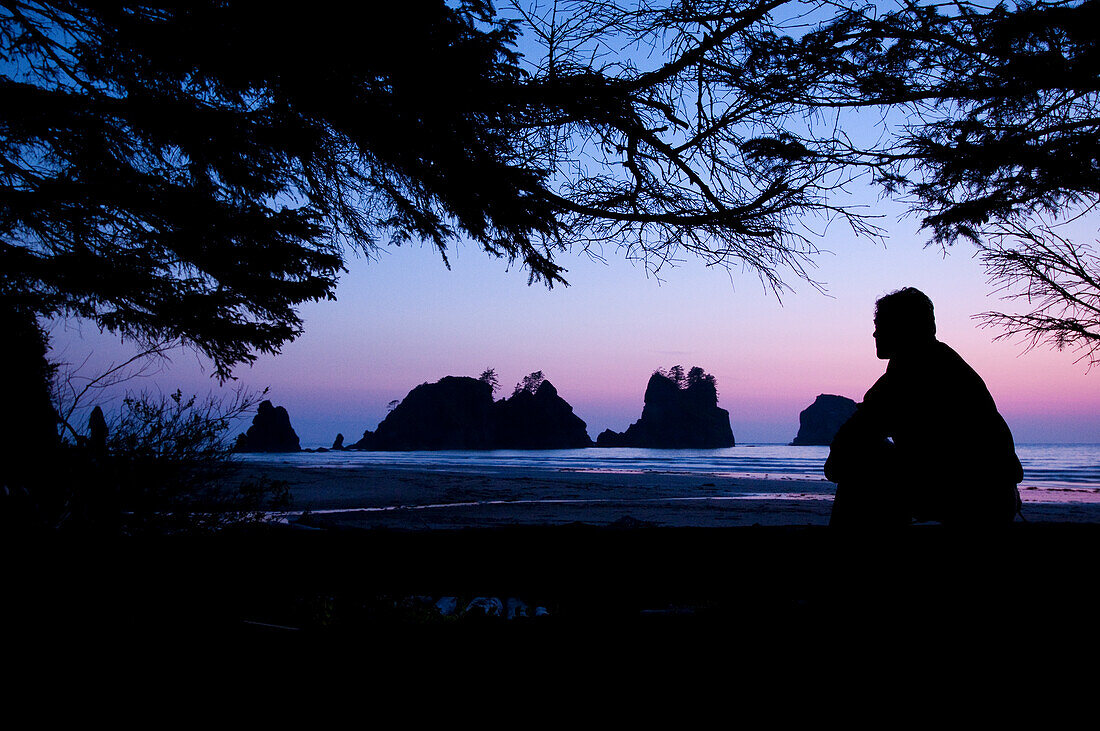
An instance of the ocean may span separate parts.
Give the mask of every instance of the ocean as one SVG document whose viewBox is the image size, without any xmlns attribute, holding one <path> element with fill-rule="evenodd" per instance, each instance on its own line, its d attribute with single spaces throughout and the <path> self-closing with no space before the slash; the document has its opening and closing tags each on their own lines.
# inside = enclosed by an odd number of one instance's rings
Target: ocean
<svg viewBox="0 0 1100 731">
<path fill-rule="evenodd" d="M 514 469 L 580 472 L 689 474 L 721 476 L 824 480 L 822 470 L 829 448 L 749 443 L 726 449 L 702 450 L 669 450 L 614 448 L 521 451 L 517 450 L 468 451 L 374 452 L 347 451 L 307 452 L 284 454 L 243 454 L 238 457 L 247 462 L 288 464 L 303 467 L 353 467 L 367 465 L 467 472 L 496 473 Z M 1055 489 L 1100 488 L 1100 444 L 1018 444 L 1017 451 L 1024 469 L 1024 487 Z"/>
</svg>

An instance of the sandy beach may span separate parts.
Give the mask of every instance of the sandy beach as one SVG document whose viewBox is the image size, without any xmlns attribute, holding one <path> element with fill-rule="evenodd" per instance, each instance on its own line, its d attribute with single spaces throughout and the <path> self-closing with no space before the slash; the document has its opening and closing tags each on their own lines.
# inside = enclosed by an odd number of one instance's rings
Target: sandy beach
<svg viewBox="0 0 1100 731">
<path fill-rule="evenodd" d="M 304 467 L 274 463 L 248 465 L 244 469 L 288 483 L 292 497 L 290 520 L 310 525 L 411 530 L 573 524 L 670 527 L 819 526 L 827 524 L 835 485 L 824 480 L 772 479 L 650 472 L 623 473 L 505 468 L 476 470 L 399 468 L 364 465 L 349 467 Z M 1100 523 L 1100 488 L 1041 489 L 1022 484 L 1025 521 Z"/>
</svg>

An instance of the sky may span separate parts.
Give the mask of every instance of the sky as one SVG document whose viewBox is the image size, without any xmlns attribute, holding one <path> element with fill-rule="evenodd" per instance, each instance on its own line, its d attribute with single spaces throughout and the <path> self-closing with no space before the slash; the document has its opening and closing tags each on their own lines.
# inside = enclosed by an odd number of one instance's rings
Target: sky
<svg viewBox="0 0 1100 731">
<path fill-rule="evenodd" d="M 1018 442 L 1100 442 L 1100 371 L 1089 372 L 1073 353 L 1040 348 L 1027 352 L 1019 341 L 995 342 L 996 330 L 980 329 L 972 314 L 1008 305 L 993 294 L 972 248 L 962 243 L 947 253 L 927 247 L 913 220 L 890 220 L 886 245 L 858 239 L 837 226 L 817 242 L 825 249 L 811 275 L 825 285 L 825 292 L 790 278 L 794 290 L 777 299 L 751 273 L 710 268 L 690 259 L 655 276 L 608 248 L 601 262 L 576 251 L 562 258 L 570 287 L 528 286 L 526 273 L 467 244 L 451 251 L 449 271 L 433 248 L 414 245 L 388 249 L 374 259 L 351 259 L 336 291 L 337 301 L 303 305 L 304 334 L 275 357 L 263 356 L 251 367 L 240 367 L 231 388 L 270 389 L 267 398 L 287 408 L 304 447 L 330 446 L 338 432 L 351 442 L 384 418 L 389 401 L 403 398 L 414 386 L 450 375 L 478 376 L 486 367 L 497 370 L 503 398 L 524 375 L 540 369 L 586 423 L 592 439 L 607 427 L 621 432 L 640 416 L 646 382 L 656 368 L 700 366 L 717 377 L 720 406 L 728 411 L 737 443 L 785 443 L 797 434 L 799 412 L 823 392 L 859 399 L 887 365 L 875 357 L 871 323 L 875 298 L 904 286 L 917 286 L 935 303 L 939 338 L 956 349 L 985 380 Z M 76 320 L 52 324 L 53 359 L 75 365 L 88 377 L 126 359 L 133 347 Z M 191 351 L 176 351 L 171 362 L 95 397 L 115 409 L 123 391 L 221 393 L 210 367 Z"/>
<path fill-rule="evenodd" d="M 527 273 L 466 244 L 451 250 L 449 271 L 432 247 L 412 245 L 385 250 L 371 260 L 351 258 L 336 291 L 337 300 L 303 305 L 304 334 L 276 356 L 261 356 L 253 366 L 240 367 L 228 388 L 269 389 L 268 398 L 287 409 L 304 447 L 330 446 L 338 432 L 351 442 L 384 419 L 389 401 L 403 398 L 414 386 L 450 375 L 477 376 L 488 367 L 497 370 L 503 398 L 525 374 L 540 369 L 585 422 L 593 440 L 603 429 L 625 430 L 641 413 L 646 382 L 656 368 L 700 366 L 715 376 L 738 443 L 786 443 L 797 434 L 799 413 L 823 392 L 859 399 L 886 367 L 874 354 L 872 315 L 876 298 L 906 285 L 920 288 L 934 301 L 940 339 L 955 348 L 983 377 L 1018 442 L 1100 442 L 1100 368 L 1091 373 L 1075 354 L 1043 348 L 1027 351 L 1019 341 L 993 341 L 999 331 L 979 329 L 973 314 L 1012 306 L 995 296 L 970 245 L 959 244 L 948 253 L 928 247 L 915 219 L 900 217 L 900 208 L 862 196 L 888 233 L 885 244 L 858 239 L 838 224 L 813 241 L 823 250 L 810 274 L 826 287 L 822 292 L 790 275 L 786 279 L 793 289 L 779 300 L 750 272 L 709 268 L 690 258 L 656 277 L 609 246 L 598 260 L 576 251 L 559 258 L 571 287 L 527 286 Z M 69 320 L 50 325 L 54 360 L 78 366 L 82 377 L 93 377 L 135 351 L 89 324 Z M 157 371 L 95 395 L 110 411 L 125 391 L 223 393 L 208 364 L 192 352 L 179 351 Z M 1095 239 L 1096 224 L 1084 230 Z"/>
</svg>

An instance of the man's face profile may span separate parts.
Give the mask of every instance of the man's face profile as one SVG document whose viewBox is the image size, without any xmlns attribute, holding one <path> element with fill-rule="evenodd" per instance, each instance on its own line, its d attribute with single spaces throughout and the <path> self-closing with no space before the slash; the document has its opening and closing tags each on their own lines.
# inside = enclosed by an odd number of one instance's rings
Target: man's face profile
<svg viewBox="0 0 1100 731">
<path fill-rule="evenodd" d="M 879 359 L 888 360 L 895 354 L 897 346 L 897 330 L 888 320 L 877 316 L 874 321 L 875 328 L 873 334 L 876 344 L 876 354 Z"/>
</svg>

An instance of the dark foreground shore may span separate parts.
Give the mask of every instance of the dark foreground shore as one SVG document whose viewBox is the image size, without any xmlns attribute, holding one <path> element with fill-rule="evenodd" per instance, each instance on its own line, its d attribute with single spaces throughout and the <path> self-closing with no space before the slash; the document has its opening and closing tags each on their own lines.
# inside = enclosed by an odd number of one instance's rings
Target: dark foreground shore
<svg viewBox="0 0 1100 731">
<path fill-rule="evenodd" d="M 120 538 L 107 543 L 78 540 L 8 543 L 2 618 L 10 636 L 44 648 L 95 640 L 112 647 L 121 641 L 161 656 L 163 644 L 208 646 L 227 637 L 281 650 L 334 640 L 341 652 L 422 664 L 422 657 L 446 658 L 448 664 L 503 652 L 525 666 L 543 655 L 645 658 L 656 652 L 722 658 L 752 656 L 784 661 L 784 649 L 825 659 L 842 656 L 856 646 L 904 657 L 954 648 L 1071 649 L 1092 658 L 1090 625 L 1100 608 L 1094 579 L 1100 532 L 1094 493 L 1083 493 L 1080 502 L 1045 503 L 1025 491 L 1025 522 L 975 534 L 926 524 L 888 532 L 843 533 L 827 528 L 830 485 L 821 481 L 759 480 L 691 475 L 497 474 L 372 469 L 308 470 L 280 467 L 271 476 L 290 482 L 294 510 L 287 523 L 243 526 L 216 535 Z"/>
<path fill-rule="evenodd" d="M 9 564 L 5 627 L 52 637 L 184 636 L 190 633 L 273 634 L 286 637 L 351 636 L 398 642 L 450 639 L 476 633 L 505 633 L 512 638 L 597 629 L 613 634 L 655 630 L 704 630 L 711 638 L 739 642 L 832 636 L 845 631 L 929 634 L 966 631 L 978 637 L 1042 626 L 1041 637 L 1062 626 L 1096 616 L 1095 571 L 1100 525 L 1031 523 L 979 535 L 955 533 L 938 526 L 920 526 L 888 534 L 843 535 L 822 527 L 679 528 L 572 525 L 414 531 L 341 529 L 306 531 L 283 527 L 241 529 L 218 536 L 120 540 L 109 545 L 48 544 L 7 548 L 26 559 Z M 526 608 L 515 618 L 461 610 L 480 598 Z M 438 609 L 450 601 L 461 611 L 447 615 Z"/>
</svg>

